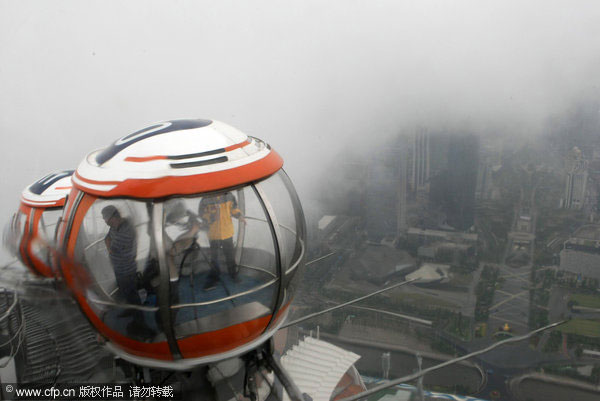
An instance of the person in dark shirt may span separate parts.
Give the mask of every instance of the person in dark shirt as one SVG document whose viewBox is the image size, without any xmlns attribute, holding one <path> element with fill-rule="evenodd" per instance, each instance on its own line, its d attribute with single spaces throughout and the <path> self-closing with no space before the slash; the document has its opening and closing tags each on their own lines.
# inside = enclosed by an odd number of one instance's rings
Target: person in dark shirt
<svg viewBox="0 0 600 401">
<path fill-rule="evenodd" d="M 118 288 L 128 305 L 141 305 L 142 303 L 137 289 L 138 285 L 137 272 L 137 234 L 135 228 L 128 219 L 122 217 L 116 207 L 111 204 L 102 209 L 101 213 L 104 220 L 110 228 L 105 238 L 105 243 L 114 272 Z M 130 320 L 126 327 L 127 335 L 133 338 L 147 340 L 151 340 L 157 333 L 147 325 L 144 315 L 141 310 L 134 307 L 128 307 L 119 314 L 119 318 L 129 318 Z"/>
<path fill-rule="evenodd" d="M 137 252 L 137 241 L 136 232 L 134 228 L 127 219 L 122 218 L 115 206 L 109 205 L 102 209 L 102 215 L 106 223 L 110 228 L 108 233 L 105 238 L 105 242 L 114 271 L 117 284 L 128 304 L 141 305 L 141 300 L 137 291 L 137 264 L 136 260 Z"/>
</svg>

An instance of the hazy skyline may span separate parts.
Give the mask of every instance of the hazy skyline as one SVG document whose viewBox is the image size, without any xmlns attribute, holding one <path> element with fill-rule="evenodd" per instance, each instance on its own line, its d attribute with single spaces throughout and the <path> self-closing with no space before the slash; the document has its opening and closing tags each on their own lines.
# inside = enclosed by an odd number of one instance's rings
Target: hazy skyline
<svg viewBox="0 0 600 401">
<path fill-rule="evenodd" d="M 600 91 L 600 5 L 593 1 L 536 1 L 532 2 L 478 1 L 289 1 L 218 2 L 176 1 L 79 2 L 71 1 L 0 1 L 0 127 L 4 165 L 1 223 L 5 222 L 15 209 L 22 188 L 51 171 L 75 168 L 84 155 L 152 122 L 183 117 L 209 118 L 224 121 L 249 134 L 265 139 L 283 156 L 288 173 L 299 186 L 301 197 L 306 197 L 311 179 L 320 173 L 340 146 L 367 146 L 416 125 L 435 127 L 465 127 L 482 134 L 500 129 L 519 134 L 540 134 L 549 119 L 584 97 L 598 98 Z"/>
</svg>

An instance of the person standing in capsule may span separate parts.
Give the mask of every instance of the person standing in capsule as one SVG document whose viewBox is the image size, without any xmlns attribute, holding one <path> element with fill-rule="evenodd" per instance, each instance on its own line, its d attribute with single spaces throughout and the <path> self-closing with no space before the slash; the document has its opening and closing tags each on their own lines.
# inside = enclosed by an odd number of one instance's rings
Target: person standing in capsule
<svg viewBox="0 0 600 401">
<path fill-rule="evenodd" d="M 210 290 L 215 288 L 220 276 L 219 255 L 219 249 L 223 250 L 229 274 L 235 282 L 238 280 L 238 267 L 235 261 L 234 249 L 233 242 L 234 228 L 232 217 L 236 218 L 242 223 L 247 223 L 238 206 L 236 199 L 233 194 L 228 192 L 223 194 L 203 198 L 199 206 L 199 214 L 206 225 L 208 225 L 208 235 L 210 246 L 210 272 L 204 286 L 204 290 Z"/>
<path fill-rule="evenodd" d="M 116 207 L 112 205 L 108 205 L 102 209 L 102 215 L 104 220 L 109 227 L 109 230 L 105 238 L 105 242 L 114 271 L 117 284 L 121 292 L 129 304 L 138 305 L 142 303 L 137 290 L 136 280 L 137 266 L 136 258 L 137 254 L 137 240 L 136 231 L 128 220 L 122 217 Z"/>
<path fill-rule="evenodd" d="M 105 223 L 109 226 L 109 230 L 104 240 L 114 272 L 118 288 L 125 299 L 128 305 L 141 305 L 142 303 L 137 288 L 137 234 L 135 228 L 127 218 L 123 218 L 116 207 L 112 205 L 108 205 L 102 209 L 101 213 Z M 130 317 L 131 319 L 126 327 L 127 335 L 145 340 L 150 339 L 154 336 L 155 332 L 146 323 L 142 311 L 134 308 L 128 308 L 119 314 L 119 317 Z"/>
</svg>

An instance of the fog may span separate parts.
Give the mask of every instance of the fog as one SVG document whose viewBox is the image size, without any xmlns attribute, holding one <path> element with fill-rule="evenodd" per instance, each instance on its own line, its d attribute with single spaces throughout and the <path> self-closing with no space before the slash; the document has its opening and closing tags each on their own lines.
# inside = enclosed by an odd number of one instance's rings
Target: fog
<svg viewBox="0 0 600 401">
<path fill-rule="evenodd" d="M 519 135 L 542 135 L 548 123 L 583 98 L 597 98 L 600 91 L 600 6 L 596 1 L 532 2 L 480 1 L 254 1 L 250 2 L 150 1 L 107 2 L 103 1 L 0 1 L 0 123 L 3 191 L 0 221 L 3 225 L 17 205 L 20 192 L 28 184 L 51 171 L 74 168 L 86 153 L 153 122 L 175 118 L 196 117 L 220 120 L 267 141 L 284 157 L 286 170 L 298 185 L 302 199 L 310 198 L 311 184 L 343 146 L 365 149 L 394 134 L 420 126 L 469 130 L 484 135 L 503 131 Z"/>
</svg>

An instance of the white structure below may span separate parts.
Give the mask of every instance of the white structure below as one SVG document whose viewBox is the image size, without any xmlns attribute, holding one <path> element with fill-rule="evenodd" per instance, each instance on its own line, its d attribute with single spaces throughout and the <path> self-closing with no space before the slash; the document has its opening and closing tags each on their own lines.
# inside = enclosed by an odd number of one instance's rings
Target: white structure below
<svg viewBox="0 0 600 401">
<path fill-rule="evenodd" d="M 409 280 L 417 279 L 419 284 L 443 283 L 449 281 L 449 265 L 431 263 L 427 263 L 422 265 L 419 269 L 415 271 L 410 274 L 406 275 L 406 279 Z"/>
<path fill-rule="evenodd" d="M 287 352 L 281 359 L 282 364 L 302 392 L 311 396 L 314 401 L 329 401 L 332 397 L 334 390 L 346 372 L 350 369 L 355 370 L 353 366 L 360 356 L 326 342 L 311 337 L 307 337 Z M 284 392 L 283 401 L 289 401 L 289 396 Z"/>
</svg>

